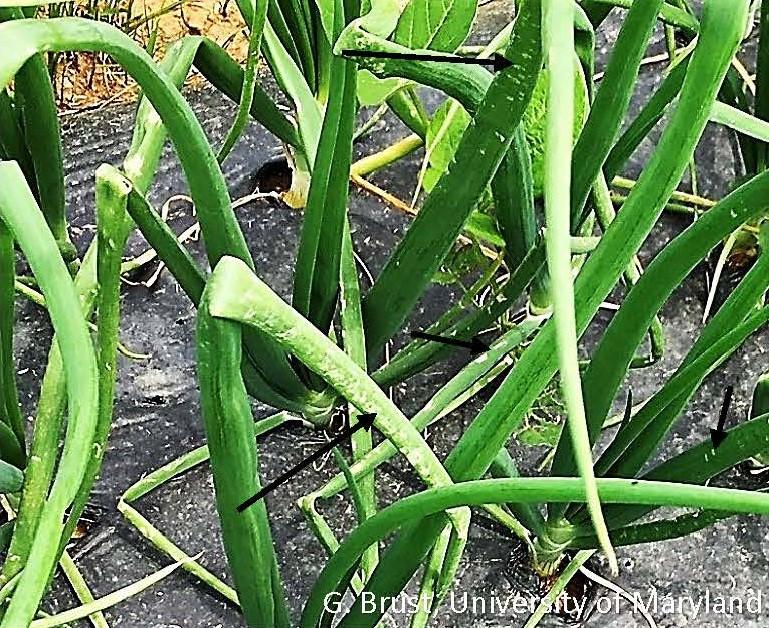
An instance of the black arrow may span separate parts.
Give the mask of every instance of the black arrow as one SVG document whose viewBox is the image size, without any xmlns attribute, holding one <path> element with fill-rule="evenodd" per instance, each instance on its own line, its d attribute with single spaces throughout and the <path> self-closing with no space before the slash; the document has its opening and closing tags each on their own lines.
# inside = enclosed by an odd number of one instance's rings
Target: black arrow
<svg viewBox="0 0 769 628">
<path fill-rule="evenodd" d="M 733 386 L 729 385 L 725 391 L 724 401 L 721 410 L 718 425 L 716 429 L 710 429 L 712 443 L 716 450 L 727 437 L 728 433 L 724 431 L 724 427 L 733 393 Z"/>
<path fill-rule="evenodd" d="M 290 479 L 305 468 L 343 442 L 355 432 L 361 428 L 370 429 L 373 424 L 376 414 L 362 414 L 358 416 L 358 423 L 344 430 L 341 434 L 319 449 L 313 454 L 266 485 L 260 491 L 237 507 L 237 512 L 242 512 L 272 491 Z"/>
<path fill-rule="evenodd" d="M 620 424 L 620 429 L 624 428 L 628 422 L 632 417 L 633 405 L 633 401 L 632 388 L 629 388 L 627 395 L 625 408 L 622 420 Z"/>
<path fill-rule="evenodd" d="M 470 349 L 471 353 L 483 353 L 489 350 L 489 345 L 483 341 L 477 336 L 473 336 L 469 341 L 460 339 L 435 335 L 419 331 L 412 331 L 411 334 L 412 337 Z"/>
<path fill-rule="evenodd" d="M 469 64 L 473 65 L 492 66 L 495 71 L 500 71 L 506 69 L 512 65 L 508 59 L 499 53 L 494 53 L 490 58 L 463 57 L 451 55 L 440 55 L 409 53 L 401 53 L 378 51 L 346 50 L 342 50 L 342 56 L 349 57 L 361 57 L 395 59 L 400 59 L 414 61 L 428 61 Z"/>
</svg>

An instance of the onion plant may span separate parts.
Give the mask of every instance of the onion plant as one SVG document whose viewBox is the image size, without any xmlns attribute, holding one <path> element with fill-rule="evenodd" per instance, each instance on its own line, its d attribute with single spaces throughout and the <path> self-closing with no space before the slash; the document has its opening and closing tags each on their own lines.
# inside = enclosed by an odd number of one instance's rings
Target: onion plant
<svg viewBox="0 0 769 628">
<path fill-rule="evenodd" d="M 493 73 L 478 65 L 410 60 L 401 53 L 456 52 L 469 34 L 478 5 L 466 0 L 238 0 L 251 45 L 243 68 L 204 35 L 175 42 L 159 62 L 113 25 L 76 17 L 35 18 L 35 2 L 0 2 L 0 489 L 15 518 L 0 529 L 6 555 L 0 574 L 0 628 L 57 624 L 57 617 L 35 620 L 59 561 L 72 573 L 65 550 L 101 468 L 110 435 L 117 364 L 121 263 L 128 234 L 135 228 L 147 239 L 199 313 L 194 341 L 206 445 L 147 475 L 125 493 L 117 508 L 150 542 L 239 607 L 252 627 L 376 626 L 392 599 L 420 573 L 420 591 L 431 603 L 412 616 L 412 626 L 426 626 L 455 581 L 473 518 L 483 511 L 529 547 L 527 562 L 562 588 L 592 551 L 600 550 L 616 572 L 615 547 L 680 537 L 738 513 L 769 514 L 769 497 L 763 492 L 714 487 L 719 475 L 745 460 L 766 458 L 769 445 L 766 376 L 758 381 L 751 414 L 714 447 L 704 426 L 702 443 L 652 465 L 665 439 L 707 377 L 768 323 L 769 256 L 767 146 L 769 142 L 769 12 L 760 10 L 756 99 L 747 99 L 735 70 L 736 55 L 754 20 L 749 0 L 706 0 L 699 15 L 686 1 L 530 0 L 516 2 L 516 19 L 483 47 L 481 55 L 503 54 L 509 64 Z M 85 50 L 110 56 L 142 88 L 131 145 L 122 164 L 102 164 L 94 174 L 98 232 L 86 251 L 75 252 L 67 227 L 61 137 L 45 55 Z M 324 429 L 341 408 L 354 425 L 360 414 L 375 414 L 374 433 L 355 431 L 348 454 L 335 450 L 339 473 L 297 502 L 327 559 L 299 616 L 292 616 L 281 578 L 282 549 L 272 541 L 269 499 L 237 508 L 262 487 L 257 437 L 277 425 L 301 423 Z M 349 181 L 366 169 L 351 163 L 359 108 L 385 103 L 416 135 L 373 159 L 378 167 L 426 143 L 426 197 L 370 288 L 361 286 L 348 210 Z M 226 157 L 252 118 L 284 143 L 294 172 L 286 202 L 304 209 L 290 305 L 259 277 L 225 184 Z M 719 308 L 704 322 L 685 358 L 641 406 L 629 405 L 619 423 L 611 419 L 629 370 L 643 368 L 661 357 L 665 332 L 658 314 L 687 276 L 735 233 L 755 238 L 756 259 Z M 406 417 L 386 391 L 448 356 L 452 346 L 419 337 L 384 359 L 389 342 L 404 333 L 437 274 L 465 235 L 481 240 L 496 261 L 474 273 L 474 285 L 429 325 L 428 332 L 465 341 L 486 330 L 495 333 L 489 347 L 458 370 L 412 417 Z M 138 499 L 172 477 L 210 460 L 223 542 L 232 578 L 229 586 L 175 545 L 133 506 Z M 678 190 L 708 121 L 727 125 L 739 136 L 746 175 L 661 249 L 642 273 L 637 254 L 667 206 L 699 197 Z M 55 329 L 33 424 L 28 431 L 20 411 L 14 364 L 14 296 L 32 281 Z M 147 198 L 166 139 L 170 139 L 183 169 L 203 234 L 207 266 L 192 257 Z M 564 424 L 545 473 L 525 477 L 506 447 L 540 397 L 556 381 L 564 402 Z M 179 87 L 194 68 L 239 106 L 222 145 L 212 147 Z M 665 78 L 635 118 L 628 115 L 630 99 L 653 32 L 658 25 L 692 42 L 671 54 Z M 424 432 L 486 387 L 493 391 L 443 460 L 427 443 Z M 425 490 L 383 505 L 377 468 L 401 454 Z M 611 189 L 635 150 L 659 123 L 663 133 L 618 210 Z M 622 26 L 599 81 L 595 72 L 595 35 L 614 4 L 623 7 Z M 358 522 L 346 537 L 322 516 L 320 504 L 348 489 Z M 622 302 L 585 358 L 579 341 L 608 295 L 619 288 Z M 61 615 L 60 624 L 117 601 L 119 592 L 96 601 L 84 590 L 85 607 Z M 440 91 L 447 100 L 431 117 L 418 97 L 417 85 Z M 256 69 L 262 57 L 290 108 L 279 107 Z M 334 618 L 323 605 L 330 594 L 350 594 L 349 610 Z M 278 414 L 255 422 L 250 398 L 274 407 Z M 374 612 L 363 612 L 362 594 L 382 599 Z M 673 519 L 665 508 L 687 509 Z M 651 356 L 641 355 L 649 333 Z"/>
</svg>

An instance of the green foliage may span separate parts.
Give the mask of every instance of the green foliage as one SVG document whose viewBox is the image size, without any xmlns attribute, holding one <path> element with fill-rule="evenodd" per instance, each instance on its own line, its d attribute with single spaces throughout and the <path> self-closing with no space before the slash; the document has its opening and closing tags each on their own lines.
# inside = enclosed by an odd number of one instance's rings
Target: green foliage
<svg viewBox="0 0 769 628">
<path fill-rule="evenodd" d="M 476 3 L 462 0 L 411 0 L 406 3 L 395 3 L 388 0 L 372 0 L 371 7 L 372 11 L 387 11 L 390 23 L 397 15 L 397 20 L 394 30 L 388 35 L 383 35 L 390 41 L 410 49 L 424 49 L 448 52 L 453 52 L 463 43 L 469 32 L 476 12 Z M 361 70 L 358 79 L 358 92 L 361 105 L 374 105 L 379 104 L 403 86 L 403 82 L 396 79 L 378 79 L 366 70 Z M 366 23 L 375 23 L 372 16 Z"/>
<path fill-rule="evenodd" d="M 532 175 L 535 198 L 542 198 L 544 189 L 545 147 L 545 129 L 547 113 L 547 93 L 550 74 L 549 70 L 543 70 L 538 77 L 529 105 L 524 114 L 523 123 L 532 163 Z M 573 137 L 576 141 L 580 134 L 588 112 L 587 93 L 584 76 L 578 63 L 575 58 L 574 107 Z"/>
<path fill-rule="evenodd" d="M 478 245 L 474 243 L 469 244 L 461 245 L 447 255 L 442 266 L 432 277 L 432 281 L 439 284 L 448 285 L 460 282 L 479 269 L 486 270 L 493 262 L 484 256 L 483 252 Z"/>
<path fill-rule="evenodd" d="M 435 596 L 435 606 L 414 616 L 413 626 L 425 626 L 456 578 L 474 511 L 479 508 L 533 548 L 535 566 L 563 587 L 576 568 L 556 569 L 568 551 L 601 549 L 611 561 L 614 546 L 676 538 L 736 513 L 769 515 L 766 493 L 715 487 L 718 475 L 747 459 L 765 460 L 769 445 L 765 376 L 756 385 L 750 421 L 738 423 L 715 451 L 709 439 L 645 470 L 707 377 L 769 322 L 765 215 L 769 209 L 767 82 L 759 75 L 755 103 L 745 98 L 730 66 L 744 35 L 748 0 L 706 0 L 700 21 L 676 3 L 616 1 L 627 10 L 601 82 L 593 85 L 594 42 L 609 2 L 585 2 L 571 14 L 553 0 L 523 0 L 515 21 L 484 47 L 485 55 L 501 50 L 512 65 L 493 74 L 481 67 L 389 58 L 345 58 L 347 48 L 396 54 L 414 50 L 454 52 L 466 41 L 478 3 L 455 0 L 273 0 L 258 2 L 238 2 L 249 28 L 249 58 L 243 69 L 212 41 L 198 36 L 182 39 L 157 63 L 124 34 L 104 23 L 78 18 L 37 19 L 16 9 L 0 10 L 0 313 L 0 490 L 18 512 L 13 526 L 1 529 L 7 550 L 0 581 L 7 605 L 0 628 L 30 625 L 101 469 L 112 421 L 120 318 L 121 260 L 129 232 L 139 229 L 197 309 L 197 372 L 207 445 L 150 474 L 127 492 L 119 508 L 155 546 L 240 606 L 250 627 L 376 626 L 382 613 L 363 613 L 361 593 L 393 599 L 424 565 L 420 591 Z M 69 244 L 59 126 L 45 69 L 45 54 L 85 49 L 112 57 L 143 88 L 131 146 L 121 168 L 103 164 L 96 172 L 97 235 L 79 261 Z M 351 416 L 375 412 L 376 437 L 361 429 L 352 439 L 351 455 L 335 451 L 340 473 L 298 501 L 328 557 L 299 618 L 290 616 L 267 507 L 263 499 L 241 513 L 236 507 L 261 488 L 257 437 L 292 413 L 322 428 L 341 407 Z M 389 106 L 415 131 L 411 148 L 425 140 L 424 202 L 371 287 L 360 281 L 349 217 L 349 182 L 358 105 L 388 98 Z M 251 116 L 285 144 L 295 175 L 285 201 L 304 208 L 291 305 L 260 279 L 233 210 L 221 166 Z M 676 289 L 708 254 L 734 232 L 748 239 L 758 258 L 701 330 L 687 356 L 611 434 L 603 432 L 646 334 Z M 164 481 L 210 459 L 221 531 L 234 590 L 189 558 L 128 504 Z M 643 274 L 636 267 L 637 254 L 687 170 L 704 127 L 711 120 L 736 131 L 746 151 L 747 179 L 661 248 Z M 385 346 L 409 327 L 412 314 L 433 283 L 458 283 L 465 291 L 426 330 L 463 339 L 494 331 L 489 349 L 463 365 L 409 420 L 385 390 L 451 354 L 451 346 L 415 338 L 381 364 Z M 13 302 L 18 262 L 29 265 L 55 332 L 29 443 L 16 389 Z M 198 264 L 146 199 L 167 137 L 176 151 L 196 207 L 210 270 Z M 640 66 L 659 19 L 697 37 L 633 120 L 626 116 Z M 217 156 L 179 88 L 194 67 L 237 105 L 236 119 Z M 424 432 L 486 388 L 490 393 L 445 460 L 430 447 Z M 662 135 L 620 212 L 613 211 L 607 185 L 662 119 Z M 427 490 L 384 504 L 378 466 L 401 454 Z M 544 477 L 524 478 L 507 446 L 511 439 L 551 450 Z M 619 309 L 586 354 L 577 343 L 606 297 L 626 280 Z M 348 489 L 358 523 L 343 541 L 341 522 L 326 522 L 318 505 Z M 323 597 L 350 588 L 357 597 L 342 618 L 323 614 Z M 447 97 L 429 120 L 414 84 L 437 89 Z M 280 91 L 277 98 L 259 81 L 255 62 L 260 51 Z M 255 424 L 250 398 L 277 408 L 278 416 Z M 767 66 L 767 11 L 761 11 L 758 68 Z M 595 463 L 592 449 L 603 433 L 608 443 Z M 687 509 L 673 520 L 660 513 L 665 506 Z M 534 296 L 543 296 L 550 309 L 533 313 Z"/>
<path fill-rule="evenodd" d="M 85 322 L 81 316 L 77 295 L 53 236 L 17 165 L 12 162 L 0 162 L 0 220 L 23 251 L 43 293 L 58 340 L 66 380 L 69 417 L 62 452 L 48 499 L 41 505 L 36 527 L 32 532 L 34 538 L 25 556 L 10 554 L 5 563 L 16 563 L 16 570 L 23 568 L 10 604 L 0 626 L 26 626 L 32 620 L 58 558 L 61 527 L 66 511 L 75 499 L 86 472 L 97 421 L 98 402 L 96 360 Z"/>
<path fill-rule="evenodd" d="M 447 169 L 456 152 L 458 146 L 465 131 L 471 120 L 471 116 L 456 103 L 447 100 L 438 108 L 433 116 L 427 129 L 426 144 L 426 151 L 428 162 L 423 181 L 424 190 L 431 192 L 438 180 Z"/>
<path fill-rule="evenodd" d="M 559 423 L 545 422 L 525 427 L 516 433 L 516 437 L 522 444 L 533 446 L 539 446 L 544 445 L 550 447 L 554 447 L 557 443 L 561 434 L 562 427 Z"/>
</svg>

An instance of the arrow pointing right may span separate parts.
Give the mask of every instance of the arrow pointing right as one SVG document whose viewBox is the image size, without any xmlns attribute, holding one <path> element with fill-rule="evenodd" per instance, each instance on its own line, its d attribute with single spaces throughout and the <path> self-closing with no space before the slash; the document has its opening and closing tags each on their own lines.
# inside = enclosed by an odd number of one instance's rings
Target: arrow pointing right
<svg viewBox="0 0 769 628">
<path fill-rule="evenodd" d="M 476 354 L 483 353 L 489 350 L 490 346 L 477 336 L 473 336 L 470 340 L 465 340 L 457 338 L 440 336 L 420 331 L 412 331 L 411 336 L 415 338 L 426 340 L 469 349 L 472 353 Z"/>
<path fill-rule="evenodd" d="M 347 49 L 341 51 L 342 56 L 347 57 L 359 57 L 393 59 L 398 59 L 414 61 L 420 61 L 454 63 L 488 66 L 493 67 L 494 71 L 500 71 L 509 68 L 512 64 L 505 56 L 499 53 L 495 53 L 488 58 L 466 57 L 451 55 L 406 53 L 402 53 L 379 51 L 368 51 Z"/>
</svg>

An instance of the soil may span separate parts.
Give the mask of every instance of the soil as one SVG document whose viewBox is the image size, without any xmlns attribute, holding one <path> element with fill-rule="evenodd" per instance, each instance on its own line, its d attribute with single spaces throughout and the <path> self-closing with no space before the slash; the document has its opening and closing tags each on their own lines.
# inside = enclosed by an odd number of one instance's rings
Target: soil
<svg viewBox="0 0 769 628">
<path fill-rule="evenodd" d="M 121 519 L 115 507 L 118 496 L 141 476 L 204 442 L 196 381 L 194 347 L 195 311 L 165 271 L 153 287 L 125 286 L 122 301 L 121 340 L 133 350 L 151 354 L 150 360 L 120 359 L 114 427 L 101 478 L 92 499 L 100 515 L 88 534 L 74 545 L 73 554 L 96 596 L 104 595 L 169 563 Z M 754 628 L 767 625 L 769 585 L 769 528 L 764 518 L 735 517 L 684 539 L 620 550 L 620 584 L 645 599 L 655 590 L 661 605 L 654 615 L 660 628 L 679 626 Z M 93 172 L 101 162 L 119 163 L 129 143 L 133 106 L 120 103 L 100 112 L 68 116 L 64 122 L 69 210 L 76 242 L 81 252 L 93 235 Z M 203 465 L 135 503 L 143 514 L 189 554 L 204 552 L 200 562 L 227 581 L 209 471 Z M 180 570 L 151 589 L 106 612 L 110 625 L 132 628 L 235 627 L 244 625 L 236 609 Z M 461 614 L 462 595 L 504 598 L 514 590 L 506 570 L 516 543 L 490 526 L 477 523 L 471 528 L 470 541 L 455 589 L 455 605 L 442 608 L 434 624 L 446 628 L 521 626 L 525 615 L 470 608 Z M 293 612 L 297 615 L 324 560 L 325 555 L 293 503 L 331 475 L 330 468 L 307 471 L 267 497 L 287 595 Z M 766 367 L 767 330 L 757 334 L 707 381 L 676 425 L 658 456 L 660 460 L 706 438 L 720 406 L 725 384 L 735 385 L 732 421 L 745 416 L 753 383 Z M 238 215 L 261 277 L 284 297 L 290 296 L 293 264 L 301 221 L 300 213 L 263 200 L 241 207 Z M 706 287 L 701 267 L 682 285 L 661 313 L 668 341 L 663 361 L 655 367 L 634 373 L 630 378 L 636 400 L 653 393 L 686 354 L 700 328 Z M 411 220 L 375 198 L 352 188 L 350 206 L 356 249 L 375 275 Z M 19 299 L 16 347 L 25 413 L 32 416 L 51 332 L 44 312 Z M 279 144 L 259 126 L 251 125 L 227 161 L 225 171 L 233 199 L 252 192 L 256 170 L 279 154 Z M 716 199 L 724 194 L 737 169 L 731 140 L 722 129 L 709 128 L 697 152 L 700 192 Z M 274 477 L 320 444 L 317 436 L 305 429 L 293 427 L 268 436 L 260 446 L 260 462 L 265 478 Z M 468 358 L 462 353 L 395 388 L 395 399 L 407 415 L 412 413 Z M 212 142 L 222 140 L 235 107 L 209 88 L 186 93 Z M 695 616 L 689 606 L 668 611 L 663 599 L 708 595 L 747 598 L 760 592 L 764 598 L 760 612 L 727 613 L 714 607 Z M 418 154 L 371 177 L 376 184 L 402 198 L 409 198 L 416 182 Z M 443 457 L 479 408 L 479 401 L 470 402 L 430 432 L 430 442 Z M 169 197 L 187 191 L 178 163 L 169 150 L 160 166 L 151 199 L 159 208 Z M 611 610 L 594 614 L 588 625 L 606 628 L 630 628 L 647 625 L 629 604 L 607 597 Z M 382 503 L 415 491 L 411 474 L 397 461 L 384 467 L 380 480 Z M 434 286 L 414 313 L 413 327 L 429 323 L 457 293 L 449 287 Z M 641 257 L 646 261 L 687 224 L 687 218 L 668 214 L 651 235 Z M 408 133 L 398 122 L 386 117 L 356 150 L 364 155 Z M 544 451 L 512 442 L 509 449 L 526 474 L 535 474 L 534 463 Z M 59 578 L 46 604 L 51 613 L 75 604 L 67 587 Z M 177 234 L 193 222 L 189 206 L 175 203 L 169 217 Z M 335 498 L 324 510 L 336 522 L 351 522 L 349 502 Z M 646 67 L 639 80 L 639 103 L 659 80 L 659 67 Z M 654 136 L 640 149 L 628 174 L 634 176 L 653 146 Z M 496 21 L 499 3 L 492 3 L 481 26 L 493 32 Z M 585 339 L 588 351 L 608 314 L 601 315 Z M 135 235 L 130 242 L 130 255 L 142 252 L 147 245 Z M 255 416 L 266 416 L 270 409 L 255 403 Z M 401 614 L 383 625 L 407 625 Z M 200 242 L 192 242 L 191 249 L 202 260 Z"/>
<path fill-rule="evenodd" d="M 248 42 L 246 26 L 234 0 L 101 0 L 95 3 L 91 0 L 80 0 L 50 9 L 64 15 L 74 15 L 107 22 L 131 36 L 138 44 L 147 49 L 149 42 L 154 39 L 153 58 L 162 59 L 168 45 L 186 36 L 203 34 L 221 46 L 236 60 L 243 61 L 247 54 Z M 116 102 L 131 102 L 136 99 L 138 90 L 134 81 L 107 56 L 88 52 L 57 54 L 53 79 L 60 109 L 69 111 L 95 107 Z M 187 79 L 187 85 L 202 85 L 202 77 L 194 73 Z"/>
</svg>

